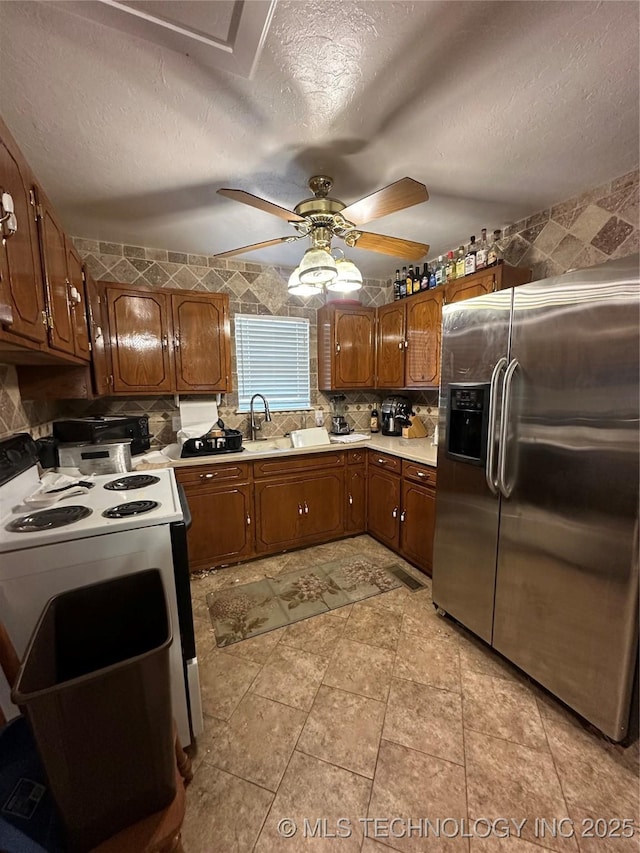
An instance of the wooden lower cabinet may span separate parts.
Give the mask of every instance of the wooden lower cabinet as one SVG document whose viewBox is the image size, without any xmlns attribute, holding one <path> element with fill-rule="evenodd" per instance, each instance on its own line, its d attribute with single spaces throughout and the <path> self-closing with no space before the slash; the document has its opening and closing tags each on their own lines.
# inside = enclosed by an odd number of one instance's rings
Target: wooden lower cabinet
<svg viewBox="0 0 640 853">
<path fill-rule="evenodd" d="M 220 464 L 198 465 L 176 468 L 176 479 L 184 488 L 192 518 L 192 524 L 188 531 L 189 566 L 191 571 L 225 565 L 252 557 L 255 553 L 253 498 L 250 465 L 239 462 L 225 462 Z"/>
<path fill-rule="evenodd" d="M 433 541 L 435 522 L 435 491 L 403 480 L 402 487 L 402 510 L 400 516 L 400 553 L 408 560 L 431 576 L 432 569 Z"/>
<path fill-rule="evenodd" d="M 368 469 L 367 488 L 367 506 L 368 512 L 367 531 L 384 544 L 390 548 L 397 551 L 399 547 L 399 523 L 401 494 L 400 477 L 377 469 L 370 464 Z"/>
<path fill-rule="evenodd" d="M 342 470 L 308 474 L 303 478 L 296 477 L 278 480 L 268 480 L 255 483 L 256 529 L 256 550 L 260 553 L 279 551 L 336 538 L 343 534 L 344 528 L 343 496 L 344 490 L 344 474 Z"/>
<path fill-rule="evenodd" d="M 366 469 L 364 465 L 350 466 L 346 469 L 345 479 L 345 534 L 352 535 L 366 532 L 367 514 L 367 500 Z"/>
</svg>

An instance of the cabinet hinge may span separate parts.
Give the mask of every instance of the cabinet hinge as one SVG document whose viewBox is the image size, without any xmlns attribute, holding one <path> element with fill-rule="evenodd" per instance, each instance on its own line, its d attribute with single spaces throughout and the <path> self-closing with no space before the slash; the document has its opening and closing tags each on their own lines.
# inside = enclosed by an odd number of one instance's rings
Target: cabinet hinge
<svg viewBox="0 0 640 853">
<path fill-rule="evenodd" d="M 42 310 L 41 313 L 41 319 L 42 323 L 45 327 L 48 326 L 48 318 L 46 310 Z"/>
<path fill-rule="evenodd" d="M 85 285 L 87 281 L 86 276 L 84 269 L 82 269 L 82 280 Z"/>
<path fill-rule="evenodd" d="M 88 344 L 88 350 L 91 351 L 92 351 L 93 347 L 91 342 L 89 339 Z"/>
<path fill-rule="evenodd" d="M 54 324 L 53 317 L 49 314 L 47 314 L 47 325 L 49 329 L 53 330 L 54 328 Z"/>
</svg>

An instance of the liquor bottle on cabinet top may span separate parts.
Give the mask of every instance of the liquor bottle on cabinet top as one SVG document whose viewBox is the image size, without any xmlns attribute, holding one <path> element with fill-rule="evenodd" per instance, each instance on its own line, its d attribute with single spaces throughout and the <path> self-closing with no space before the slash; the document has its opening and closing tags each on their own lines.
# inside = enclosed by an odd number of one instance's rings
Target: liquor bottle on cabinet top
<svg viewBox="0 0 640 853">
<path fill-rule="evenodd" d="M 445 283 L 445 266 L 443 262 L 443 256 L 439 255 L 437 263 L 435 277 L 437 287 Z"/>
<path fill-rule="evenodd" d="M 398 268 L 396 271 L 393 287 L 394 301 L 400 300 L 400 271 Z"/>
<path fill-rule="evenodd" d="M 406 279 L 406 296 L 412 295 L 413 289 L 414 269 L 412 264 L 410 264 Z"/>
<path fill-rule="evenodd" d="M 457 251 L 456 258 L 456 278 L 460 278 L 464 277 L 465 273 L 465 255 L 464 246 L 460 245 Z"/>
<path fill-rule="evenodd" d="M 456 277 L 456 264 L 453 251 L 449 251 L 447 255 L 447 259 L 446 268 L 445 272 L 446 282 L 454 281 Z"/>
<path fill-rule="evenodd" d="M 404 265 L 402 269 L 402 274 L 400 278 L 400 298 L 403 298 L 407 295 L 406 290 L 407 268 Z"/>
<path fill-rule="evenodd" d="M 436 261 L 431 264 L 429 275 L 429 289 L 436 287 Z"/>
<path fill-rule="evenodd" d="M 488 251 L 487 262 L 488 267 L 494 266 L 503 262 L 503 258 L 502 251 L 499 245 L 499 242 L 501 238 L 501 229 L 496 229 L 493 233 L 493 240 Z"/>
<path fill-rule="evenodd" d="M 422 277 L 420 283 L 420 290 L 423 291 L 429 289 L 429 282 L 430 274 L 428 262 L 425 262 L 424 264 Z"/>
<path fill-rule="evenodd" d="M 420 271 L 419 264 L 416 264 L 414 274 L 412 292 L 413 294 L 420 292 L 421 286 L 421 276 Z"/>
<path fill-rule="evenodd" d="M 475 235 L 470 236 L 470 242 L 465 257 L 465 275 L 469 275 L 475 273 L 476 269 L 476 255 L 477 249 Z"/>
<path fill-rule="evenodd" d="M 476 272 L 486 268 L 488 252 L 489 247 L 487 242 L 486 235 L 487 231 L 486 228 L 482 228 L 481 233 L 481 240 L 476 253 Z"/>
</svg>

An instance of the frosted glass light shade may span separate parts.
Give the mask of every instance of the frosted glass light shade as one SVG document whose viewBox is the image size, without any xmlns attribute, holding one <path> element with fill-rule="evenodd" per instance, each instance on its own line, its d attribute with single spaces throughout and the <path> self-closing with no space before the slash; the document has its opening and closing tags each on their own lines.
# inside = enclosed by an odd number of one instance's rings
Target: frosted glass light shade
<svg viewBox="0 0 640 853">
<path fill-rule="evenodd" d="M 360 289 L 363 284 L 363 280 L 362 275 L 353 262 L 345 258 L 336 260 L 338 273 L 336 278 L 331 282 L 327 284 L 327 289 L 338 292 L 353 292 Z"/>
<path fill-rule="evenodd" d="M 288 293 L 292 295 L 307 297 L 317 295 L 322 292 L 322 285 L 307 284 L 300 282 L 299 273 L 299 266 L 292 273 L 288 281 Z"/>
<path fill-rule="evenodd" d="M 319 286 L 325 285 L 334 280 L 337 275 L 337 269 L 336 262 L 327 250 L 320 248 L 312 247 L 306 250 L 298 268 L 300 281 L 301 283 Z"/>
</svg>

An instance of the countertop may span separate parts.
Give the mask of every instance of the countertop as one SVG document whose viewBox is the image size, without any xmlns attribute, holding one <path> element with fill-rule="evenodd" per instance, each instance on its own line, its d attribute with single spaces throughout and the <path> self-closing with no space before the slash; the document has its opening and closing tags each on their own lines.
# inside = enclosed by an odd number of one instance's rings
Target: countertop
<svg viewBox="0 0 640 853">
<path fill-rule="evenodd" d="M 250 452 L 245 450 L 236 452 L 209 455 L 173 460 L 165 464 L 150 464 L 140 460 L 137 464 L 134 457 L 134 470 L 143 470 L 155 467 L 184 467 L 198 465 L 222 464 L 237 461 L 250 462 L 254 459 L 260 459 L 287 456 L 294 456 L 330 452 L 337 450 L 370 449 L 435 467 L 437 463 L 437 446 L 433 446 L 431 438 L 407 439 L 396 437 L 384 436 L 379 433 L 373 435 L 367 440 L 347 443 L 337 442 L 326 445 L 301 448 L 271 449 Z"/>
</svg>

